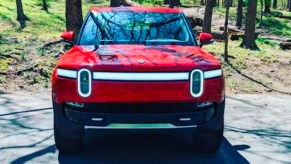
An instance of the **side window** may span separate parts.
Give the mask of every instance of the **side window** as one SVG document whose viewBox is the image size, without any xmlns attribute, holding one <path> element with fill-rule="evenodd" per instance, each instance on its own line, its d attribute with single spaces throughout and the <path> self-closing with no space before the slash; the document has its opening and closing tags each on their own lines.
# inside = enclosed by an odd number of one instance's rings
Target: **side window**
<svg viewBox="0 0 291 164">
<path fill-rule="evenodd" d="M 93 16 L 89 16 L 86 23 L 83 31 L 82 34 L 80 41 L 80 45 L 94 45 L 98 44 L 98 40 L 97 27 L 92 17 Z"/>
</svg>

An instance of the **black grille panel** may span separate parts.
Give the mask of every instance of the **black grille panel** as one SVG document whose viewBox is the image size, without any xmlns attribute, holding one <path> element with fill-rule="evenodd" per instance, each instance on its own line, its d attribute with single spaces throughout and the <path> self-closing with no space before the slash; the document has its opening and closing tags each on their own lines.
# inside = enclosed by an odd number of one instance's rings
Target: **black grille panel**
<svg viewBox="0 0 291 164">
<path fill-rule="evenodd" d="M 158 103 L 150 104 L 146 103 L 142 104 L 126 104 L 100 103 L 86 103 L 83 108 L 75 108 L 68 105 L 66 106 L 71 109 L 79 111 L 89 112 L 108 113 L 175 113 L 188 112 L 192 112 L 196 110 L 197 108 L 195 103 Z"/>
</svg>

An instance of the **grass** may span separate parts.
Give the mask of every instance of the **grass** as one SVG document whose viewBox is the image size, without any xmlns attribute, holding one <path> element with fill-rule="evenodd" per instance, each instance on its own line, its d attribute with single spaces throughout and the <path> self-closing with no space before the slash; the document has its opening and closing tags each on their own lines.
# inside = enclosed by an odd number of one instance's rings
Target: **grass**
<svg viewBox="0 0 291 164">
<path fill-rule="evenodd" d="M 270 33 L 272 33 L 280 36 L 287 37 L 291 37 L 291 21 L 287 19 L 278 18 L 274 17 L 263 17 L 263 21 L 262 24 L 263 28 L 264 28 Z"/>
<path fill-rule="evenodd" d="M 275 49 L 279 48 L 275 45 L 273 46 L 265 44 L 260 41 L 257 41 L 258 46 L 262 49 L 259 51 L 254 51 L 246 49 L 239 47 L 239 46 L 242 41 L 242 40 L 238 41 L 230 41 L 229 43 L 229 47 L 228 52 L 231 56 L 230 61 L 233 65 L 235 67 L 240 70 L 249 68 L 248 67 L 248 62 L 254 58 L 264 63 L 272 62 L 276 62 L 278 59 L 277 60 L 277 55 L 272 51 L 269 50 L 271 49 Z M 224 43 L 220 42 L 215 42 L 214 44 L 208 45 L 204 47 L 202 47 L 216 56 L 221 57 L 223 53 L 224 55 Z"/>
<path fill-rule="evenodd" d="M 16 19 L 16 8 L 15 1 L 11 0 L 0 0 L 0 26 L 5 28 L 0 28 L 0 33 L 3 35 L 8 35 L 13 37 L 22 38 L 31 38 L 35 36 L 39 39 L 46 41 L 54 40 L 58 38 L 61 32 L 65 31 L 65 0 L 52 0 L 48 1 L 49 6 L 49 13 L 41 9 L 41 0 L 27 1 L 23 1 L 23 5 L 24 11 L 26 15 L 31 21 L 27 21 L 24 29 L 19 28 L 20 26 L 19 22 Z M 84 12 L 83 14 L 84 18 L 89 9 L 93 6 L 104 6 L 110 3 L 107 1 L 102 1 L 98 0 L 100 1 L 83 2 L 83 10 Z"/>
<path fill-rule="evenodd" d="M 213 13 L 216 14 L 217 14 L 222 17 L 225 17 L 226 9 L 227 8 L 220 7 L 216 7 L 213 9 Z M 236 15 L 237 11 L 236 7 L 230 7 L 229 14 L 229 20 L 234 21 L 236 20 Z M 246 12 L 245 8 L 243 12 L 245 13 Z"/>
</svg>

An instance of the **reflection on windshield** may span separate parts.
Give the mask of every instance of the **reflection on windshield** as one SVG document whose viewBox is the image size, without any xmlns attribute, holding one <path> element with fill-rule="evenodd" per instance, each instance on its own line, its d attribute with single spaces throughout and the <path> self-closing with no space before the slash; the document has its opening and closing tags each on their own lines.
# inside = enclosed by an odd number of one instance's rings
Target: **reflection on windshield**
<svg viewBox="0 0 291 164">
<path fill-rule="evenodd" d="M 117 12 L 111 11 L 113 12 L 107 12 L 93 13 L 89 16 L 87 20 L 81 36 L 80 43 L 82 45 L 95 45 L 118 44 L 147 44 L 162 45 L 167 44 L 188 45 L 192 45 L 194 44 L 186 24 L 184 20 L 180 14 L 174 13 L 165 13 L 143 12 L 135 12 L 127 11 Z"/>
</svg>

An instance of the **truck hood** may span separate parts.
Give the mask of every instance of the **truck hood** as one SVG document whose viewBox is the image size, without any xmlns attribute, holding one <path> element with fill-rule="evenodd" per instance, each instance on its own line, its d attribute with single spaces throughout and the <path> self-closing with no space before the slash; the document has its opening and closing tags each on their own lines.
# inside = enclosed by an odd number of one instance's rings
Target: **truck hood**
<svg viewBox="0 0 291 164">
<path fill-rule="evenodd" d="M 57 67 L 61 68 L 74 69 L 88 68 L 88 69 L 96 71 L 115 71 L 120 72 L 127 71 L 131 72 L 136 71 L 188 71 L 197 68 L 204 70 L 215 69 L 220 68 L 220 62 L 212 55 L 197 46 L 182 46 L 172 45 L 156 46 L 134 45 L 105 45 L 103 46 L 75 46 L 64 54 L 58 62 Z"/>
</svg>

